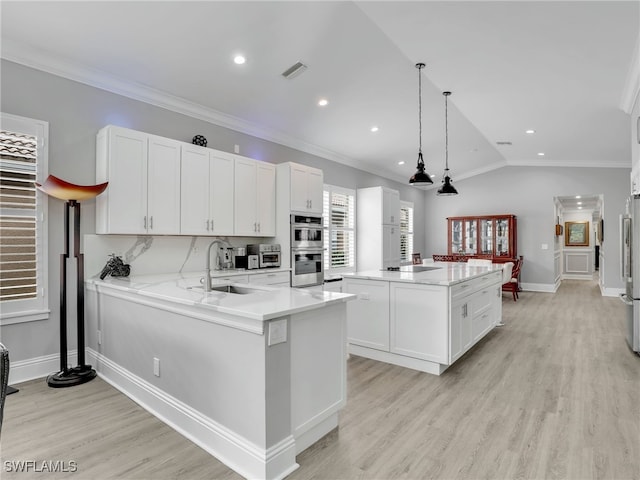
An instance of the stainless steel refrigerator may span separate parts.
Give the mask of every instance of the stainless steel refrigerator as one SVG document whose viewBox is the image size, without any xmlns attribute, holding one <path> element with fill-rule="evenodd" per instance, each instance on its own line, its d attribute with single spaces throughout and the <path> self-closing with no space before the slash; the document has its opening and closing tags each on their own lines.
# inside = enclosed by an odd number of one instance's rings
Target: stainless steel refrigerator
<svg viewBox="0 0 640 480">
<path fill-rule="evenodd" d="M 640 352 L 640 195 L 633 195 L 627 201 L 625 214 L 621 217 L 621 268 L 622 276 L 626 286 L 626 293 L 620 295 L 621 300 L 627 305 L 626 312 L 626 335 L 629 346 L 635 352 Z"/>
</svg>

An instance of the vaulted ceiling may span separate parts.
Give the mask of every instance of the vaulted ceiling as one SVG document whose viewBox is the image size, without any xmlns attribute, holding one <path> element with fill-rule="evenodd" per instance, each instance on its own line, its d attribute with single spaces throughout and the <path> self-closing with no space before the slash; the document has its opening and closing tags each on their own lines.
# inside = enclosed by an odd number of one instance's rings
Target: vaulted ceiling
<svg viewBox="0 0 640 480">
<path fill-rule="evenodd" d="M 422 76 L 423 148 L 428 171 L 438 185 L 444 166 L 445 144 L 444 91 L 449 89 L 449 162 L 455 180 L 507 165 L 534 165 L 631 167 L 629 107 L 634 93 L 628 78 L 637 71 L 640 7 L 637 1 L 522 1 L 500 2 L 471 1 L 273 2 L 216 2 L 212 1 L 108 2 L 17 2 L 4 0 L 1 4 L 2 58 L 14 61 L 166 107 L 404 182 L 415 172 L 418 143 L 418 61 L 427 64 Z M 291 80 L 280 75 L 298 61 L 309 68 Z M 232 62 L 238 52 L 247 58 L 242 66 Z M 329 101 L 323 108 L 316 104 L 322 97 Z"/>
</svg>

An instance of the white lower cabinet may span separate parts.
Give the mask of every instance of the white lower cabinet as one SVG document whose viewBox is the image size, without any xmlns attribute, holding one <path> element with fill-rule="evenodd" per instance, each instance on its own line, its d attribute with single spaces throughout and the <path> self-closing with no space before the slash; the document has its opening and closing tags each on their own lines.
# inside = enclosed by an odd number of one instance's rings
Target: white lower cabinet
<svg viewBox="0 0 640 480">
<path fill-rule="evenodd" d="M 483 276 L 464 281 L 451 286 L 435 285 L 344 277 L 344 292 L 358 295 L 357 300 L 348 303 L 347 335 L 351 353 L 432 373 L 439 374 L 458 359 L 483 337 L 500 321 L 502 313 L 501 292 L 501 272 L 495 271 Z"/>
<path fill-rule="evenodd" d="M 387 351 L 389 350 L 389 283 L 370 280 L 350 279 L 345 281 L 346 293 L 357 294 L 357 300 L 348 302 L 347 307 L 347 332 L 348 342 L 370 348 Z"/>
<path fill-rule="evenodd" d="M 249 283 L 254 284 L 268 285 L 277 286 L 290 286 L 290 272 L 286 271 L 279 271 L 281 272 L 276 272 L 253 274 L 249 275 Z"/>
<path fill-rule="evenodd" d="M 448 314 L 447 310 L 448 292 L 447 287 L 398 282 L 390 282 L 390 352 L 444 364 L 448 364 Z"/>
</svg>

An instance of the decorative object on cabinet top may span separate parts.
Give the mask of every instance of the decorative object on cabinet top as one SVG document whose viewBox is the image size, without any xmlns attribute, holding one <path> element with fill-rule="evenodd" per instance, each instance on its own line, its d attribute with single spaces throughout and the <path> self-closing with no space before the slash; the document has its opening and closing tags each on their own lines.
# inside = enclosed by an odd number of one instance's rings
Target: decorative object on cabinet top
<svg viewBox="0 0 640 480">
<path fill-rule="evenodd" d="M 195 135 L 192 140 L 192 142 L 193 144 L 205 147 L 207 146 L 207 139 L 202 135 Z"/>
</svg>

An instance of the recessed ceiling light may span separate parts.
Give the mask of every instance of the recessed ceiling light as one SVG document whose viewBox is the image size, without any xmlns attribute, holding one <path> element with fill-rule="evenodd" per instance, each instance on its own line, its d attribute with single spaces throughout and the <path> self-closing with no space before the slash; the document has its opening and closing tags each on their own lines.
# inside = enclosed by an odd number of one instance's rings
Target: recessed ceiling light
<svg viewBox="0 0 640 480">
<path fill-rule="evenodd" d="M 328 100 L 323 98 L 318 101 L 318 105 L 320 106 L 324 106 L 328 105 Z"/>
<path fill-rule="evenodd" d="M 582 202 L 577 202 L 577 205 L 582 205 Z"/>
<path fill-rule="evenodd" d="M 545 156 L 545 153 L 544 152 L 540 152 L 536 154 L 539 156 Z"/>
<path fill-rule="evenodd" d="M 582 206 L 578 206 L 578 209 L 582 209 Z"/>
<path fill-rule="evenodd" d="M 377 126 L 372 126 L 370 130 L 372 131 L 370 132 L 374 132 L 374 133 L 379 131 L 379 127 Z"/>
<path fill-rule="evenodd" d="M 435 174 L 431 174 L 430 177 L 431 178 L 435 178 Z"/>
<path fill-rule="evenodd" d="M 242 55 L 236 55 L 233 60 L 235 64 L 241 65 L 245 63 L 246 62 L 246 58 Z"/>
<path fill-rule="evenodd" d="M 576 199 L 580 199 L 581 197 L 582 196 L 579 195 L 575 196 Z"/>
<path fill-rule="evenodd" d="M 405 163 L 405 161 L 398 161 L 398 165 L 404 165 Z"/>
<path fill-rule="evenodd" d="M 527 129 L 525 133 L 528 134 L 534 134 L 535 132 L 535 130 L 531 129 L 528 130 Z"/>
</svg>

